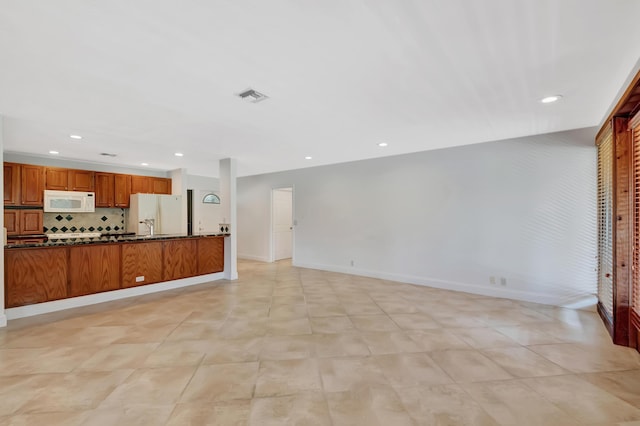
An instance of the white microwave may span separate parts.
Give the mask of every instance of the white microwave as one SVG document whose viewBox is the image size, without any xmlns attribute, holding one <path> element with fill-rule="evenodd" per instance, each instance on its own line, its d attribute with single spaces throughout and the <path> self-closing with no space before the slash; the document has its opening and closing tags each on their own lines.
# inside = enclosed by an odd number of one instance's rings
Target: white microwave
<svg viewBox="0 0 640 426">
<path fill-rule="evenodd" d="M 44 212 L 60 212 L 64 213 L 81 212 L 95 212 L 95 192 L 64 191 L 49 190 L 44 190 Z"/>
</svg>

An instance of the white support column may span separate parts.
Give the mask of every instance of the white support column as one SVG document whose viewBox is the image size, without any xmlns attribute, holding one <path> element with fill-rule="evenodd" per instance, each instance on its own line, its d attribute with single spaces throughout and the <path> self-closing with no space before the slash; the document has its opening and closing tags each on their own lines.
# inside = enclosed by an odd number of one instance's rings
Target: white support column
<svg viewBox="0 0 640 426">
<path fill-rule="evenodd" d="M 0 252 L 0 327 L 5 327 L 7 324 L 7 318 L 5 312 L 5 301 L 4 262 L 4 244 L 2 242 Z M 4 134 L 3 125 L 3 118 L 0 114 L 0 159 L 3 163 L 3 138 Z M 2 215 L 0 215 L 0 229 L 4 228 L 4 205 L 2 205 Z M 4 173 L 0 177 L 0 187 L 4 187 L 3 176 L 4 178 Z"/>
<path fill-rule="evenodd" d="M 187 169 L 182 168 L 170 171 L 170 176 L 172 180 L 172 195 L 182 195 L 182 214 L 181 233 L 186 234 L 188 230 L 187 221 Z"/>
<path fill-rule="evenodd" d="M 224 266 L 224 275 L 225 279 L 232 280 L 238 279 L 237 264 L 237 211 L 236 178 L 236 159 L 227 158 L 220 160 L 219 172 L 221 206 L 221 210 L 224 223 L 230 224 L 230 236 L 225 237 L 224 252 L 225 259 Z"/>
</svg>

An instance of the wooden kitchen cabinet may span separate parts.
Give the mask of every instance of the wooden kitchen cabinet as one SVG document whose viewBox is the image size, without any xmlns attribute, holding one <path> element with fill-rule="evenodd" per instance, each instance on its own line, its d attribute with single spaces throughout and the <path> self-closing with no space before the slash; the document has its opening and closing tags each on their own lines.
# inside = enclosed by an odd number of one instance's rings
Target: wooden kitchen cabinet
<svg viewBox="0 0 640 426">
<path fill-rule="evenodd" d="M 45 168 L 41 166 L 22 164 L 20 168 L 20 176 L 21 182 L 20 193 L 21 205 L 30 206 L 43 206 L 43 202 L 45 175 Z"/>
<path fill-rule="evenodd" d="M 144 242 L 138 243 L 123 244 L 122 248 L 122 287 L 124 288 L 154 283 L 162 281 L 163 275 L 162 273 L 163 259 L 162 253 L 163 249 L 162 242 Z"/>
<path fill-rule="evenodd" d="M 111 173 L 95 172 L 95 207 L 114 207 L 115 203 L 115 195 L 114 174 Z"/>
<path fill-rule="evenodd" d="M 12 205 L 14 206 L 20 204 L 20 164 L 12 163 L 4 163 L 4 206 Z"/>
<path fill-rule="evenodd" d="M 164 257 L 163 262 L 164 269 L 163 274 L 163 280 L 167 281 L 172 280 L 189 277 L 197 275 L 197 256 L 193 256 L 196 252 L 196 243 L 195 239 L 178 239 L 163 242 Z"/>
<path fill-rule="evenodd" d="M 68 265 L 67 260 L 67 248 L 34 248 L 32 249 L 17 249 L 5 251 L 5 287 L 6 307 L 9 308 L 67 298 Z"/>
<path fill-rule="evenodd" d="M 131 185 L 132 175 L 116 174 L 114 176 L 114 206 L 122 208 L 128 208 L 130 204 Z"/>
<path fill-rule="evenodd" d="M 47 167 L 45 174 L 45 189 L 50 190 L 57 190 L 80 191 L 92 192 L 95 188 L 94 181 L 94 171 L 80 170 L 61 168 Z"/>
<path fill-rule="evenodd" d="M 158 194 L 166 194 L 171 195 L 171 179 L 167 178 L 161 178 L 151 177 L 150 180 L 151 193 Z"/>
<path fill-rule="evenodd" d="M 171 194 L 171 178 L 165 178 L 145 176 L 141 176 L 131 175 L 131 194 L 140 193 L 167 194 Z"/>
<path fill-rule="evenodd" d="M 224 237 L 206 237 L 197 240 L 197 253 L 198 275 L 220 272 L 224 270 Z"/>
<path fill-rule="evenodd" d="M 95 172 L 91 171 L 83 170 L 74 170 L 72 169 L 68 171 L 69 186 L 69 190 L 74 191 L 93 192 L 95 189 L 94 178 Z"/>
<path fill-rule="evenodd" d="M 95 172 L 95 179 L 96 207 L 114 207 L 125 208 L 129 207 L 129 200 L 131 192 L 131 175 L 118 174 L 99 172 Z"/>
<path fill-rule="evenodd" d="M 43 206 L 43 190 L 62 190 L 86 192 L 96 192 L 96 207 L 110 207 L 129 208 L 130 194 L 137 193 L 171 194 L 171 179 L 167 178 L 133 175 L 110 173 L 54 167 L 48 167 L 14 163 L 4 163 L 4 206 Z"/>
<path fill-rule="evenodd" d="M 26 235 L 43 234 L 43 210 L 20 210 L 20 235 Z"/>
<path fill-rule="evenodd" d="M 224 237 L 206 237 L 182 238 L 157 241 L 149 240 L 114 243 L 81 244 L 58 247 L 12 247 L 4 249 L 5 261 L 5 298 L 7 308 L 131 287 L 219 272 L 224 269 Z M 19 238 L 9 238 L 14 244 L 43 243 L 42 238 Z M 9 210 L 6 212 L 17 212 L 21 210 Z"/>
<path fill-rule="evenodd" d="M 45 173 L 45 189 L 50 190 L 68 190 L 68 169 L 64 168 L 57 168 L 47 167 Z"/>
<path fill-rule="evenodd" d="M 120 245 L 108 244 L 102 244 L 98 245 L 87 245 L 70 247 L 69 260 L 70 267 L 69 294 L 70 297 L 92 294 L 121 288 L 120 287 Z"/>
<path fill-rule="evenodd" d="M 4 225 L 7 229 L 7 236 L 18 235 L 26 235 L 43 234 L 43 210 L 25 210 L 13 209 L 11 210 L 4 210 Z"/>
<path fill-rule="evenodd" d="M 15 235 L 19 235 L 20 231 L 20 220 L 19 216 L 20 212 L 19 210 L 4 210 L 4 226 L 7 230 L 7 236 Z"/>
<path fill-rule="evenodd" d="M 131 194 L 142 193 L 150 193 L 150 178 L 147 176 L 143 176 L 131 175 Z"/>
</svg>

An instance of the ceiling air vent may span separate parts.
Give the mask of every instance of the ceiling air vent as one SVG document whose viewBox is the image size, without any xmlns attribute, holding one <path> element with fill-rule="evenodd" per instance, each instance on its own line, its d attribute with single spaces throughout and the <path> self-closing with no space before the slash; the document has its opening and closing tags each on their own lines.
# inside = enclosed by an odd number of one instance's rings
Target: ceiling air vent
<svg viewBox="0 0 640 426">
<path fill-rule="evenodd" d="M 103 156 L 111 157 L 115 157 L 118 155 L 116 154 L 109 153 L 103 152 L 99 154 L 99 155 Z"/>
<path fill-rule="evenodd" d="M 253 89 L 249 88 L 237 94 L 240 98 L 244 100 L 249 102 L 256 103 L 260 102 L 268 98 L 269 97 Z"/>
</svg>

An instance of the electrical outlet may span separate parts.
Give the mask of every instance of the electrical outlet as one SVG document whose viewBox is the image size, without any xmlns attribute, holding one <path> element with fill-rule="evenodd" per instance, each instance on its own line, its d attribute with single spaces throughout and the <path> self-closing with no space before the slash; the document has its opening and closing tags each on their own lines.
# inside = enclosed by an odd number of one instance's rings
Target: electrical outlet
<svg viewBox="0 0 640 426">
<path fill-rule="evenodd" d="M 507 286 L 507 281 L 506 277 L 502 277 L 501 276 L 500 281 L 501 286 Z"/>
<path fill-rule="evenodd" d="M 145 278 L 144 276 L 137 276 L 135 279 L 136 282 L 143 282 Z"/>
<path fill-rule="evenodd" d="M 494 276 L 490 276 L 489 279 L 490 284 L 495 285 L 496 283 L 496 277 Z"/>
</svg>

